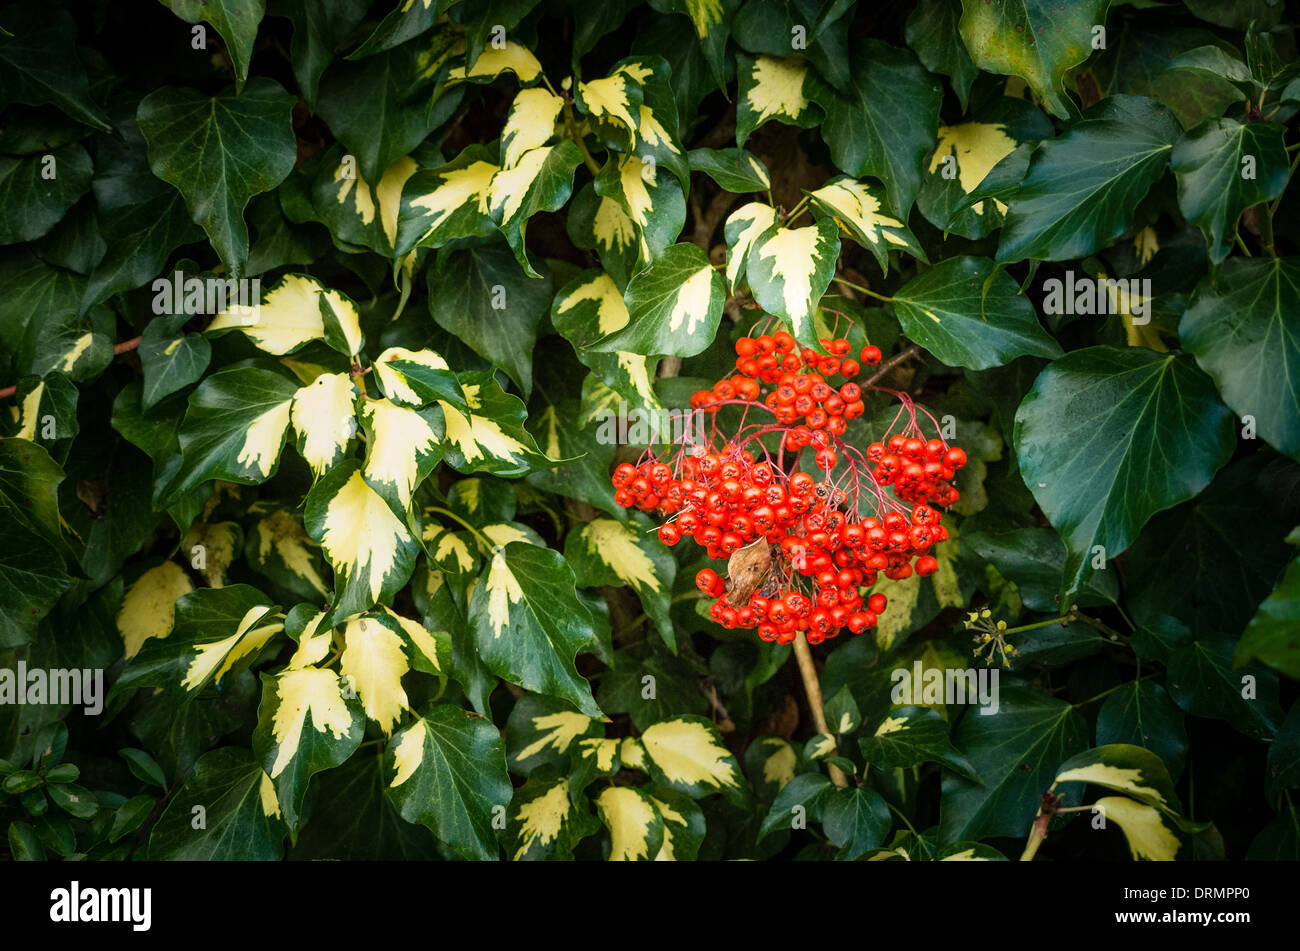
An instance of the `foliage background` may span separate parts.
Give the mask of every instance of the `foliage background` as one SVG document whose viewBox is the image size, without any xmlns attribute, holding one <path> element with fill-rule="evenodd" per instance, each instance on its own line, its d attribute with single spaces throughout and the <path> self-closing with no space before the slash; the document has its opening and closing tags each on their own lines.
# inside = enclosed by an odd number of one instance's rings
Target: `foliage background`
<svg viewBox="0 0 1300 951">
<path fill-rule="evenodd" d="M 1053 781 L 1068 806 L 1110 789 L 1112 829 L 1058 816 L 1043 854 L 1056 858 L 1298 858 L 1300 646 L 1300 408 L 1300 263 L 1293 173 L 1300 88 L 1293 26 L 1274 0 L 1154 2 L 727 0 L 427 2 L 176 0 L 165 3 L 17 3 L 0 10 L 0 382 L 10 388 L 0 420 L 0 668 L 105 668 L 112 693 L 101 717 L 54 705 L 0 705 L 0 853 L 16 858 L 1015 858 Z M 693 595 L 700 552 L 662 548 L 611 498 L 609 468 L 639 450 L 599 444 L 592 413 L 613 403 L 673 407 L 730 368 L 730 342 L 753 324 L 755 299 L 807 339 L 847 314 L 853 341 L 904 354 L 885 381 L 956 423 L 970 458 L 935 578 L 895 583 L 882 629 L 816 649 L 834 742 L 817 735 L 790 652 L 713 625 Z M 890 709 L 890 670 L 971 665 L 966 609 L 985 606 L 1021 632 L 997 717 L 953 707 Z M 261 339 L 199 313 L 156 314 L 152 281 L 173 274 L 254 277 L 304 295 Z M 1150 278 L 1152 317 L 1042 315 L 1045 281 L 1067 275 Z M 768 265 L 737 242 L 757 203 L 782 209 L 772 228 L 816 228 L 812 250 Z M 658 303 L 714 264 L 683 325 Z M 856 210 L 820 191 L 838 175 L 862 185 Z M 398 370 L 362 374 L 366 397 L 346 389 L 384 353 Z M 832 788 L 822 762 L 832 752 L 851 785 Z M 323 377 L 300 422 L 289 401 Z M 1087 619 L 1033 627 L 1077 603 Z"/>
</svg>

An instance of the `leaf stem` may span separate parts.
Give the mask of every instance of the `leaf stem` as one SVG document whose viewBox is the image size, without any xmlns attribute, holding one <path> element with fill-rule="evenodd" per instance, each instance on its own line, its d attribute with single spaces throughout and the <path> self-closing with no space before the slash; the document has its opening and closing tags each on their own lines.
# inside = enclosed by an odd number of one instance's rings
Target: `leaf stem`
<svg viewBox="0 0 1300 951">
<path fill-rule="evenodd" d="M 460 516 L 446 508 L 434 506 L 427 506 L 425 511 L 444 515 L 451 518 L 470 531 L 490 554 L 497 546 L 478 529 Z"/>
<path fill-rule="evenodd" d="M 848 281 L 838 277 L 835 277 L 834 282 L 869 296 L 885 302 L 893 302 L 894 298 L 889 296 L 883 295 L 873 291 L 868 288 Z"/>
<path fill-rule="evenodd" d="M 599 174 L 601 168 L 589 151 L 575 119 L 571 100 L 566 99 L 563 106 L 564 119 L 566 133 L 578 146 L 582 155 L 584 163 L 593 176 Z"/>
<path fill-rule="evenodd" d="M 835 736 L 829 728 L 825 716 L 822 693 L 818 676 L 810 648 L 802 631 L 797 631 L 793 646 L 795 655 L 811 712 L 819 734 Z M 828 771 L 833 784 L 846 789 L 849 781 L 842 771 L 833 763 L 827 763 Z"/>
</svg>

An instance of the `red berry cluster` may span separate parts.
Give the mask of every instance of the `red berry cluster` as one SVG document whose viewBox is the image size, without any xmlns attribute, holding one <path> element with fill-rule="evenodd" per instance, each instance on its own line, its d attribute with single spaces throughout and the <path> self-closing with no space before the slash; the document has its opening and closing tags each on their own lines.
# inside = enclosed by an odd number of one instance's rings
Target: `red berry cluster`
<svg viewBox="0 0 1300 951">
<path fill-rule="evenodd" d="M 935 505 L 950 505 L 958 496 L 948 481 L 965 462 L 965 453 L 938 440 L 921 440 L 913 412 L 905 431 L 870 446 L 866 455 L 842 441 L 846 422 L 866 411 L 861 386 L 846 379 L 861 372 L 846 339 L 822 340 L 825 353 L 797 349 L 793 336 L 784 333 L 741 338 L 736 345 L 738 374 L 692 396 L 692 413 L 706 413 L 735 404 L 768 409 L 776 419 L 775 424 L 746 428 L 715 446 L 696 446 L 618 466 L 612 478 L 618 504 L 671 517 L 658 530 L 659 539 L 670 547 L 689 535 L 715 560 L 728 560 L 727 580 L 710 567 L 696 574 L 697 587 L 711 599 L 710 617 L 727 628 L 756 628 L 763 640 L 790 643 L 801 630 L 814 645 L 847 629 L 856 634 L 875 626 L 888 601 L 880 592 L 864 598 L 860 589 L 875 585 L 880 575 L 893 579 L 932 574 L 939 566 L 930 549 L 948 536 Z M 816 446 L 815 465 L 827 474 L 820 480 L 787 464 L 787 449 L 796 461 L 803 447 Z M 778 433 L 780 454 L 775 460 L 759 439 Z M 871 345 L 861 351 L 864 362 L 879 363 L 880 351 Z M 831 475 L 842 455 L 847 471 L 836 480 Z M 837 390 L 827 381 L 837 375 L 847 380 Z M 895 394 L 910 408 L 906 394 Z M 865 502 L 872 514 L 860 515 Z M 893 484 L 893 497 L 882 487 Z"/>
</svg>

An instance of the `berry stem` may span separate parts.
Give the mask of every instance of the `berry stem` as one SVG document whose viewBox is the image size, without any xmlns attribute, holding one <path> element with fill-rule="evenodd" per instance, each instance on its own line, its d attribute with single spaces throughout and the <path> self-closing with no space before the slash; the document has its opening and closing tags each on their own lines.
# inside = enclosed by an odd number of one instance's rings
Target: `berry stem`
<svg viewBox="0 0 1300 951">
<path fill-rule="evenodd" d="M 797 631 L 793 644 L 794 652 L 803 682 L 809 706 L 819 733 L 834 736 L 825 718 L 823 698 L 818 675 L 811 651 L 803 632 Z M 848 787 L 848 781 L 843 772 L 833 763 L 827 763 L 830 779 L 837 787 Z"/>
</svg>

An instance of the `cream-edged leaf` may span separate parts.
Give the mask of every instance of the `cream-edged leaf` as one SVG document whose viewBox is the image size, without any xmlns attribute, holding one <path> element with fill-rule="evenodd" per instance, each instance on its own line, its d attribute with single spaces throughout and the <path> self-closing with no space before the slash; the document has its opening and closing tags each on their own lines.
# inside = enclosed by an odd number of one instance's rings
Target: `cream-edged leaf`
<svg viewBox="0 0 1300 951">
<path fill-rule="evenodd" d="M 409 703 L 400 680 L 410 669 L 402 638 L 391 626 L 372 616 L 360 616 L 348 620 L 344 627 L 340 670 L 343 676 L 344 694 L 359 696 L 366 716 L 377 723 L 385 735 L 389 735 Z"/>
<path fill-rule="evenodd" d="M 145 571 L 127 589 L 116 619 L 118 630 L 124 641 L 126 658 L 129 660 L 136 655 L 147 640 L 167 637 L 173 629 L 175 601 L 193 589 L 193 583 L 183 569 L 174 562 L 166 561 Z"/>
<path fill-rule="evenodd" d="M 372 366 L 382 392 L 393 403 L 418 409 L 435 401 L 444 401 L 463 412 L 468 408 L 464 394 L 456 376 L 442 356 L 435 351 L 427 349 L 415 351 L 400 347 L 390 347 L 381 353 Z"/>
<path fill-rule="evenodd" d="M 444 450 L 446 462 L 453 468 L 466 473 L 481 471 L 503 476 L 515 476 L 541 468 L 550 468 L 557 463 L 541 453 L 523 425 L 528 412 L 522 401 L 504 391 L 489 372 L 474 372 L 461 375 L 460 380 L 468 411 L 462 412 L 445 400 L 438 400 L 444 414 L 445 436 Z"/>
<path fill-rule="evenodd" d="M 455 159 L 439 168 L 415 173 L 403 186 L 397 222 L 395 252 L 400 257 L 416 247 L 437 247 L 459 238 L 487 236 L 496 229 L 489 211 L 489 195 L 493 177 L 500 169 L 493 154 L 484 146 L 475 144 L 466 148 Z"/>
<path fill-rule="evenodd" d="M 495 860 L 500 855 L 493 820 L 498 811 L 509 806 L 513 790 L 507 774 L 503 743 L 497 729 L 489 719 L 475 717 L 454 706 L 443 704 L 430 708 L 421 719 L 394 735 L 384 752 L 386 794 L 404 820 L 425 825 L 441 840 L 466 859 Z"/>
<path fill-rule="evenodd" d="M 650 797 L 637 788 L 611 785 L 602 791 L 594 801 L 598 813 L 610 836 L 610 851 L 608 857 L 609 861 L 651 861 L 658 855 L 664 839 L 664 821 Z"/>
<path fill-rule="evenodd" d="M 1166 767 L 1157 755 L 1144 748 L 1128 744 L 1108 744 L 1091 749 L 1068 760 L 1058 769 L 1054 784 L 1082 782 L 1100 786 L 1126 795 L 1172 814 L 1181 814 L 1181 806 Z"/>
<path fill-rule="evenodd" d="M 324 578 L 324 565 L 319 546 L 307 533 L 297 512 L 281 507 L 274 507 L 269 503 L 255 503 L 249 513 L 258 517 L 248 530 L 245 547 L 245 558 L 253 569 L 281 587 L 305 600 L 321 603 L 328 597 L 330 589 Z"/>
<path fill-rule="evenodd" d="M 225 584 L 227 571 L 243 547 L 243 533 L 238 523 L 224 521 L 214 523 L 198 522 L 193 524 L 181 543 L 181 550 L 190 560 L 192 566 L 201 573 L 210 587 L 218 588 Z"/>
<path fill-rule="evenodd" d="M 545 145 L 555 133 L 555 127 L 563 106 L 563 100 L 545 88 L 535 87 L 521 90 L 516 96 L 502 130 L 502 168 L 509 169 L 515 167 L 528 151 Z"/>
<path fill-rule="evenodd" d="M 540 62 L 528 48 L 513 40 L 507 40 L 499 46 L 490 43 L 467 69 L 464 65 L 452 67 L 446 78 L 450 81 L 490 82 L 505 72 L 513 72 L 521 83 L 529 84 L 537 80 L 542 71 Z"/>
<path fill-rule="evenodd" d="M 573 572 L 558 551 L 525 543 L 513 542 L 495 551 L 483 576 L 477 581 L 470 599 L 469 620 L 479 656 L 495 674 L 526 689 L 570 700 L 582 713 L 595 717 L 602 715 L 591 693 L 590 685 L 577 671 L 573 661 L 577 651 L 591 649 L 596 634 L 587 607 L 577 598 Z"/>
<path fill-rule="evenodd" d="M 331 670 L 303 667 L 261 676 L 262 696 L 252 742 L 253 749 L 263 769 L 273 782 L 283 818 L 291 828 L 297 828 L 311 775 L 342 764 L 355 752 L 364 735 L 364 718 L 357 698 L 345 698 L 343 685 L 338 674 Z"/>
<path fill-rule="evenodd" d="M 451 672 L 453 658 L 453 648 L 449 632 L 429 630 L 423 623 L 398 614 L 386 606 L 380 605 L 380 617 L 403 638 L 412 668 L 421 672 L 444 676 Z"/>
<path fill-rule="evenodd" d="M 918 260 L 927 261 L 924 251 L 904 221 L 890 213 L 884 189 L 846 176 L 837 176 L 819 189 L 808 193 L 813 208 L 822 215 L 829 217 L 856 242 L 871 251 L 884 272 L 888 274 L 888 252 L 892 250 L 905 250 Z"/>
<path fill-rule="evenodd" d="M 1110 796 L 1099 799 L 1092 804 L 1093 810 L 1105 819 L 1108 824 L 1112 822 L 1120 827 L 1127 841 L 1132 859 L 1139 861 L 1174 861 L 1182 847 L 1179 827 L 1168 814 L 1156 808 L 1123 796 Z"/>
<path fill-rule="evenodd" d="M 473 542 L 468 534 L 451 530 L 432 520 L 438 516 L 426 510 L 421 540 L 431 563 L 441 571 L 453 575 L 467 575 L 476 570 L 480 560 L 479 546 Z"/>
<path fill-rule="evenodd" d="M 572 788 L 567 778 L 538 778 L 530 780 L 514 794 L 507 826 L 509 858 L 516 861 L 561 860 L 572 858 L 570 839 L 577 815 L 572 799 Z"/>
<path fill-rule="evenodd" d="M 355 402 L 358 391 L 349 373 L 322 373 L 294 394 L 290 416 L 297 437 L 297 449 L 318 477 L 341 460 L 357 430 Z"/>
<path fill-rule="evenodd" d="M 776 225 L 776 211 L 772 206 L 762 202 L 755 201 L 742 206 L 730 215 L 724 227 L 724 235 L 727 247 L 726 279 L 733 290 L 742 282 L 745 276 L 746 263 L 750 248 L 759 237 Z"/>
<path fill-rule="evenodd" d="M 712 342 L 720 322 L 725 294 L 722 279 L 701 249 L 691 243 L 680 243 L 672 246 L 631 280 L 624 297 L 631 317 L 630 324 L 590 345 L 593 350 L 665 355 L 692 356 L 705 350 Z"/>
<path fill-rule="evenodd" d="M 250 367 L 241 367 L 218 372 L 205 379 L 189 397 L 189 406 L 178 435 L 183 463 L 183 473 L 169 489 L 171 501 L 212 478 L 244 484 L 259 484 L 275 473 L 290 422 L 292 399 L 299 389 L 292 381 L 273 371 Z"/>
<path fill-rule="evenodd" d="M 742 53 L 737 56 L 738 91 L 736 133 L 737 145 L 742 146 L 754 129 L 771 120 L 806 127 L 816 124 L 822 118 L 823 110 L 811 100 L 807 86 L 811 74 L 807 62 L 798 56 L 780 57 L 762 55 L 752 58 Z"/>
<path fill-rule="evenodd" d="M 575 169 L 582 163 L 582 153 L 570 138 L 556 144 L 540 146 L 523 153 L 513 167 L 501 169 L 493 176 L 488 195 L 488 204 L 491 216 L 507 239 L 519 263 L 530 278 L 540 276 L 532 267 L 524 244 L 528 220 L 536 213 L 559 211 L 571 196 Z"/>
<path fill-rule="evenodd" d="M 678 238 L 685 221 L 686 205 L 681 183 L 675 176 L 662 172 L 657 162 L 632 154 L 611 153 L 609 159 L 596 176 L 593 185 L 597 196 L 614 201 L 615 208 L 600 207 L 608 221 L 596 218 L 597 235 L 608 232 L 612 240 L 622 243 L 626 236 L 626 222 L 631 224 L 638 261 L 643 264 L 655 259 Z"/>
<path fill-rule="evenodd" d="M 397 405 L 385 399 L 366 400 L 361 409 L 361 419 L 367 435 L 367 450 L 362 472 L 365 481 L 390 504 L 396 514 L 403 515 L 408 509 L 415 489 L 432 471 L 442 457 L 443 424 L 441 411 L 435 407 L 419 410 Z"/>
<path fill-rule="evenodd" d="M 570 530 L 565 542 L 565 557 L 573 568 L 579 586 L 590 588 L 604 585 L 627 586 L 636 591 L 648 616 L 653 620 L 661 636 L 670 649 L 675 649 L 676 641 L 670 613 L 672 593 L 676 574 L 676 563 L 671 554 L 658 540 L 648 519 L 638 518 L 628 523 L 609 518 L 596 518 Z"/>
<path fill-rule="evenodd" d="M 715 726 L 704 717 L 685 715 L 651 725 L 643 731 L 640 739 L 648 758 L 651 775 L 661 782 L 693 798 L 698 798 L 721 791 L 734 800 L 742 802 L 748 799 L 749 791 L 735 758 L 722 742 Z"/>
<path fill-rule="evenodd" d="M 364 612 L 378 602 L 389 598 L 407 582 L 414 568 L 418 544 L 405 522 L 394 515 L 387 502 L 368 485 L 356 460 L 346 460 L 319 479 L 306 498 L 305 524 L 309 535 L 319 544 L 334 570 L 334 596 L 331 618 L 337 620 Z"/>
<path fill-rule="evenodd" d="M 795 228 L 774 226 L 755 239 L 748 253 L 745 266 L 747 281 L 757 302 L 766 310 L 785 319 L 796 339 L 805 344 L 816 344 L 813 321 L 817 305 L 834 275 L 840 248 L 838 229 L 834 222 L 823 219 L 810 226 Z"/>
<path fill-rule="evenodd" d="M 287 354 L 314 340 L 327 339 L 326 314 L 327 309 L 337 327 L 330 335 L 342 340 L 349 335 L 359 343 L 359 329 L 349 325 L 344 334 L 342 324 L 355 320 L 355 307 L 338 292 L 328 290 L 314 278 L 300 274 L 288 274 L 274 287 L 264 293 L 260 302 L 247 305 L 235 304 L 217 314 L 205 329 L 205 333 L 217 333 L 239 330 L 263 351 L 278 355 Z M 356 350 L 346 350 L 341 352 L 352 353 Z"/>
<path fill-rule="evenodd" d="M 547 764 L 566 772 L 570 762 L 577 762 L 583 740 L 604 735 L 601 721 L 574 710 L 571 705 L 552 697 L 525 693 L 515 704 L 508 719 L 505 732 L 508 763 L 512 771 L 527 776 L 536 768 Z"/>
</svg>

